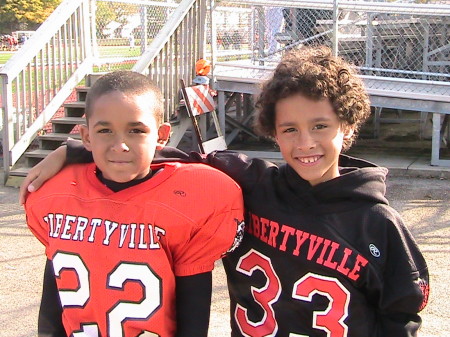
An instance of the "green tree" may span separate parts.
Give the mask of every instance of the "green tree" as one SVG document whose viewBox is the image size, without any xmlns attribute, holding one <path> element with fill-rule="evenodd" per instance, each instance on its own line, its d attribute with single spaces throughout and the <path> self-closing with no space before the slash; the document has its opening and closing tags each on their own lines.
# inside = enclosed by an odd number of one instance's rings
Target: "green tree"
<svg viewBox="0 0 450 337">
<path fill-rule="evenodd" d="M 3 33 L 5 30 L 8 32 L 16 30 L 35 30 L 54 10 L 61 2 L 61 0 L 0 0 L 0 28 Z"/>
</svg>

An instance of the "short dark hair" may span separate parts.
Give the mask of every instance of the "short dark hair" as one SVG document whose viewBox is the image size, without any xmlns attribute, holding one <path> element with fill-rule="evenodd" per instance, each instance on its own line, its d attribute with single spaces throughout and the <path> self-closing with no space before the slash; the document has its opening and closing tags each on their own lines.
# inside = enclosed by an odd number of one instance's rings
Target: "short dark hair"
<svg viewBox="0 0 450 337">
<path fill-rule="evenodd" d="M 343 150 L 347 150 L 356 138 L 360 127 L 370 115 L 370 104 L 369 97 L 362 80 L 358 75 L 354 67 L 340 57 L 333 56 L 330 48 L 323 46 L 316 47 L 304 47 L 290 51 L 283 58 L 276 68 L 271 78 L 264 83 L 256 104 L 257 110 L 257 115 L 254 122 L 256 130 L 262 135 L 270 137 L 275 137 L 275 105 L 279 100 L 297 94 L 313 100 L 328 99 L 343 126 L 349 126 L 354 128 L 354 133 L 351 139 L 344 141 Z"/>
<path fill-rule="evenodd" d="M 154 106 L 155 108 L 153 112 L 158 125 L 162 123 L 163 119 L 163 97 L 160 89 L 145 75 L 132 71 L 113 71 L 102 76 L 97 80 L 89 90 L 86 99 L 85 112 L 87 121 L 89 119 L 92 113 L 92 108 L 96 100 L 100 97 L 114 91 L 118 91 L 130 95 L 140 95 L 146 93 L 152 93 L 154 96 L 155 102 Z"/>
</svg>

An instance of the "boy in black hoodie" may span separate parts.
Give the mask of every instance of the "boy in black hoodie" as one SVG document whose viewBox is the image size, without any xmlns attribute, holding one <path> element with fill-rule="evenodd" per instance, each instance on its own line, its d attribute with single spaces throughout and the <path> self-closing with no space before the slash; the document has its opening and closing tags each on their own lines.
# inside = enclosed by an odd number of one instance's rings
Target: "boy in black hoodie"
<svg viewBox="0 0 450 337">
<path fill-rule="evenodd" d="M 390 207 L 385 197 L 387 169 L 340 153 L 350 147 L 361 125 L 370 114 L 369 99 L 363 84 L 351 66 L 340 58 L 333 56 L 327 47 L 301 49 L 287 53 L 263 87 L 257 103 L 256 127 L 264 135 L 274 137 L 287 164 L 279 166 L 257 159 L 249 159 L 244 155 L 230 151 L 214 152 L 205 157 L 196 153 L 175 155 L 184 160 L 204 162 L 222 170 L 238 182 L 243 189 L 246 212 L 246 232 L 240 247 L 223 259 L 230 294 L 232 336 L 387 337 L 416 337 L 422 320 L 418 314 L 426 305 L 429 291 L 427 266 L 413 238 L 397 212 Z M 61 147 L 45 165 L 41 164 L 30 173 L 22 188 L 21 199 L 25 197 L 25 189 L 32 181 L 34 189 L 61 166 L 67 150 Z M 80 161 L 79 148 L 69 143 L 68 157 Z M 175 152 L 165 153 L 159 155 L 173 157 Z"/>
</svg>

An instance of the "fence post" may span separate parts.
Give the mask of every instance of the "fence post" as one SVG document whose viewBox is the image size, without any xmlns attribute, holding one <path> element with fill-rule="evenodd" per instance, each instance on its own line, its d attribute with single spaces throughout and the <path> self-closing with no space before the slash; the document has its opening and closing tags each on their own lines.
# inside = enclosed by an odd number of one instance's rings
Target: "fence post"
<svg viewBox="0 0 450 337">
<path fill-rule="evenodd" d="M 93 65 L 98 60 L 100 56 L 99 53 L 97 37 L 97 32 L 96 19 L 97 11 L 96 0 L 90 0 L 90 31 L 91 35 L 92 47 Z"/>
<path fill-rule="evenodd" d="M 206 41 L 207 19 L 206 21 L 207 15 L 207 1 L 205 0 L 200 0 L 199 5 L 200 3 L 199 14 L 200 17 L 199 20 L 198 45 L 198 51 L 197 49 L 198 56 L 199 58 L 203 58 L 205 57 L 206 47 Z"/>
<path fill-rule="evenodd" d="M 1 105 L 3 122 L 2 129 L 2 136 L 1 138 L 3 150 L 4 183 L 5 185 L 9 175 L 11 160 L 10 144 L 14 144 L 14 129 L 13 120 L 12 87 L 8 79 L 7 74 L 0 77 L 2 82 L 1 85 L 2 90 L 1 93 Z"/>
<path fill-rule="evenodd" d="M 141 5 L 139 10 L 140 16 L 141 35 L 140 48 L 141 54 L 143 54 L 148 44 L 148 19 L 147 21 L 148 13 L 147 6 L 143 5 Z"/>
<path fill-rule="evenodd" d="M 87 0 L 89 1 L 85 1 L 82 7 L 82 11 L 83 21 L 79 23 L 83 30 L 82 36 L 84 40 L 81 44 L 84 50 L 83 61 L 89 58 L 90 65 L 89 63 L 89 68 L 90 68 L 89 72 L 92 73 L 93 69 L 93 52 L 95 37 L 94 38 L 95 30 L 93 33 L 91 30 L 92 19 L 91 14 L 92 16 L 91 7 L 91 1 Z"/>
<path fill-rule="evenodd" d="M 334 0 L 333 5 L 333 36 L 332 45 L 333 55 L 336 56 L 338 55 L 338 21 L 339 13 L 338 4 L 338 0 Z"/>
<path fill-rule="evenodd" d="M 212 76 L 214 77 L 214 68 L 217 61 L 217 53 L 216 53 L 218 49 L 217 42 L 217 25 L 216 20 L 217 20 L 216 16 L 215 5 L 215 1 L 213 0 L 209 0 L 209 7 L 210 29 L 211 54 L 212 70 Z M 213 84 L 214 86 L 215 79 L 216 78 L 213 78 Z"/>
<path fill-rule="evenodd" d="M 256 6 L 255 8 L 258 16 L 258 29 L 258 59 L 260 59 L 259 64 L 260 65 L 264 65 L 264 61 L 260 60 L 265 57 L 264 43 L 265 37 L 265 17 L 264 8 L 261 6 Z"/>
</svg>

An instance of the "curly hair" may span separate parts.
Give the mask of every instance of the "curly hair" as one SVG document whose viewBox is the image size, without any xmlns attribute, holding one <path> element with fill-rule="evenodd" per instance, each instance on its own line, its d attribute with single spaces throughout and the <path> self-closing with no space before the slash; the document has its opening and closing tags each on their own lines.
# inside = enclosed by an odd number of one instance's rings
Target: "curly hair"
<svg viewBox="0 0 450 337">
<path fill-rule="evenodd" d="M 370 114 L 370 101 L 362 80 L 352 66 L 341 58 L 332 55 L 330 48 L 323 46 L 317 47 L 305 47 L 288 52 L 276 68 L 271 78 L 264 83 L 256 103 L 257 113 L 254 124 L 256 131 L 264 136 L 275 137 L 275 107 L 277 102 L 284 98 L 299 94 L 309 99 L 316 100 L 328 99 L 344 128 L 351 127 L 355 130 L 351 139 L 344 140 L 343 151 L 349 149 L 356 137 L 361 126 Z"/>
</svg>

